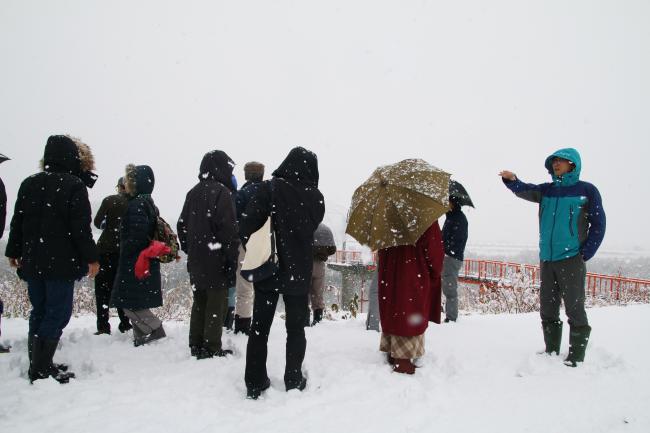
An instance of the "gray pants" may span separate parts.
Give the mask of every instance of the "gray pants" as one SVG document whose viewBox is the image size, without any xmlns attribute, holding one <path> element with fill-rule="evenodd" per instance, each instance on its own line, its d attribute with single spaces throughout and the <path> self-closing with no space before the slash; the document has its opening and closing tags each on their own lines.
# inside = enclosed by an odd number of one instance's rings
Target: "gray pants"
<svg viewBox="0 0 650 433">
<path fill-rule="evenodd" d="M 152 313 L 150 309 L 146 309 L 134 311 L 135 310 L 124 309 L 125 314 L 129 318 L 134 329 L 134 337 L 148 335 L 156 329 L 162 326 L 162 321 Z"/>
<path fill-rule="evenodd" d="M 447 319 L 456 321 L 458 316 L 458 277 L 463 261 L 459 260 L 447 255 L 444 256 L 443 267 L 441 279 L 442 281 L 442 289 L 446 299 L 445 306 L 445 314 Z"/>
<path fill-rule="evenodd" d="M 378 305 L 378 273 L 379 272 L 375 271 L 372 278 L 369 289 L 368 298 L 369 303 L 366 327 L 367 330 L 374 330 L 379 332 L 380 330 L 379 303 Z"/>
<path fill-rule="evenodd" d="M 253 283 L 248 281 L 242 277 L 240 273 L 243 260 L 245 255 L 245 251 L 241 245 L 239 247 L 239 254 L 236 275 L 236 284 L 235 307 L 234 313 L 241 318 L 251 318 L 253 310 L 254 292 Z"/>
<path fill-rule="evenodd" d="M 569 325 L 579 327 L 589 325 L 585 309 L 585 288 L 586 266 L 581 256 L 577 255 L 571 258 L 557 261 L 544 261 L 540 263 L 541 275 L 540 300 L 540 314 L 542 321 L 560 321 L 560 304 L 563 299 Z"/>
<path fill-rule="evenodd" d="M 313 269 L 309 294 L 312 311 L 318 309 L 324 309 L 325 305 L 323 296 L 325 273 L 325 262 L 314 258 L 313 263 Z"/>
</svg>

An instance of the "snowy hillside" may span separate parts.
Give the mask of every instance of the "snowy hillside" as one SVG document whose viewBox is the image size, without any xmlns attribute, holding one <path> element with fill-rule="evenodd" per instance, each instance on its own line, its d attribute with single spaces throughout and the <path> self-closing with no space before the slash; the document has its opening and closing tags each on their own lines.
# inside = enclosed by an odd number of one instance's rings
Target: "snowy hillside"
<svg viewBox="0 0 650 433">
<path fill-rule="evenodd" d="M 273 387 L 258 401 L 246 400 L 243 379 L 246 339 L 241 335 L 226 335 L 223 342 L 236 350 L 233 358 L 198 361 L 190 357 L 187 345 L 188 324 L 180 322 L 165 323 L 169 337 L 148 347 L 133 348 L 129 335 L 94 336 L 94 317 L 74 318 L 65 331 L 56 360 L 69 363 L 78 377 L 65 387 L 49 379 L 30 385 L 25 376 L 28 365 L 26 351 L 27 322 L 21 319 L 3 320 L 3 341 L 13 344 L 12 354 L 0 355 L 0 431 L 13 433 L 45 431 L 66 433 L 113 432 L 313 432 L 528 432 L 650 432 L 650 348 L 646 342 L 650 324 L 650 305 L 589 309 L 593 333 L 585 364 L 575 370 L 564 366 L 559 358 L 534 355 L 543 343 L 537 314 L 489 316 L 463 316 L 457 324 L 431 326 L 426 334 L 427 353 L 413 378 L 392 373 L 378 350 L 379 334 L 364 329 L 363 319 L 330 321 L 307 330 L 308 348 L 304 367 L 309 380 L 306 391 L 285 393 L 283 383 L 285 333 L 281 317 L 276 317 L 270 340 L 268 368 Z"/>
</svg>

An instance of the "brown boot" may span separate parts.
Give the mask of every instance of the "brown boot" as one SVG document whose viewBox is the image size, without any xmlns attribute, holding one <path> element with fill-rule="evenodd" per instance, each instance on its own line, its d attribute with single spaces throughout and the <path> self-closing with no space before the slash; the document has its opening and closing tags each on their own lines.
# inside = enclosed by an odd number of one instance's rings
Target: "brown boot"
<svg viewBox="0 0 650 433">
<path fill-rule="evenodd" d="M 411 374 L 411 375 L 415 373 L 415 367 L 413 363 L 412 363 L 410 359 L 400 359 L 394 358 L 393 371 L 396 372 L 406 374 Z"/>
</svg>

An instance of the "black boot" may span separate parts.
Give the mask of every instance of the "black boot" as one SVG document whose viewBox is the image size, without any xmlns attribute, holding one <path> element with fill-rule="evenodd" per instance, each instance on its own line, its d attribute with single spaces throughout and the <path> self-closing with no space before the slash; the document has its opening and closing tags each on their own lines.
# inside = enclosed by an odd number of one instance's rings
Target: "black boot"
<svg viewBox="0 0 650 433">
<path fill-rule="evenodd" d="M 306 388 L 307 380 L 304 376 L 300 376 L 302 377 L 297 381 L 286 380 L 286 377 L 285 380 L 286 391 L 291 391 L 289 390 L 297 389 L 300 391 L 302 391 Z"/>
<path fill-rule="evenodd" d="M 240 333 L 242 333 L 249 336 L 251 322 L 251 318 L 250 317 L 246 318 L 242 318 L 237 315 L 235 315 L 235 319 L 234 332 L 235 334 Z"/>
<path fill-rule="evenodd" d="M 258 399 L 262 392 L 266 390 L 270 387 L 271 383 L 269 378 L 267 377 L 263 384 L 259 387 L 248 387 L 247 390 L 247 398 L 255 400 Z"/>
<path fill-rule="evenodd" d="M 32 338 L 32 353 L 29 372 L 29 378 L 32 383 L 36 380 L 43 379 L 51 377 L 63 384 L 68 383 L 70 379 L 75 377 L 74 373 L 61 371 L 53 364 L 53 357 L 59 343 L 59 339 L 44 339 L 34 336 Z"/>
<path fill-rule="evenodd" d="M 542 327 L 544 336 L 545 346 L 545 353 L 550 354 L 554 354 L 559 355 L 561 343 L 562 335 L 562 321 L 542 321 Z"/>
<path fill-rule="evenodd" d="M 197 360 L 207 359 L 215 357 L 225 357 L 233 354 L 233 351 L 229 349 L 219 349 L 216 351 L 212 351 L 206 348 L 201 348 L 201 349 L 197 356 Z"/>
<path fill-rule="evenodd" d="M 567 357 L 564 361 L 564 364 L 571 367 L 576 367 L 578 362 L 584 362 L 585 353 L 588 342 L 590 336 L 591 328 L 589 325 L 576 327 L 570 327 L 570 342 L 569 353 Z"/>
<path fill-rule="evenodd" d="M 192 357 L 198 357 L 200 353 L 202 348 L 201 346 L 191 345 L 190 348 L 190 353 Z"/>
<path fill-rule="evenodd" d="M 125 333 L 133 328 L 128 319 L 125 321 L 121 321 L 118 326 L 120 333 Z"/>
<path fill-rule="evenodd" d="M 314 326 L 318 323 L 322 321 L 323 315 L 323 309 L 315 309 L 313 312 L 313 320 L 311 326 Z"/>
<path fill-rule="evenodd" d="M 98 314 L 97 325 L 97 331 L 93 334 L 96 335 L 111 334 L 111 329 L 110 324 L 108 320 L 108 315 L 106 312 L 105 316 L 107 317 L 100 317 Z"/>
</svg>

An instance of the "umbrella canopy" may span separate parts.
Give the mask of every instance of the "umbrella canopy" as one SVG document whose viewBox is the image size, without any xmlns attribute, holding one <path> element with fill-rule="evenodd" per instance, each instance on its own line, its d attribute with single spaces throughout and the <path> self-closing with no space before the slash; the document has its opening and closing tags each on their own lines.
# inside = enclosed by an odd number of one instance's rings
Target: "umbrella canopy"
<svg viewBox="0 0 650 433">
<path fill-rule="evenodd" d="M 449 210 L 448 193 L 450 175 L 420 159 L 407 159 L 398 163 L 377 168 L 366 182 L 357 188 L 353 196 L 346 231 L 358 241 L 374 250 L 401 245 L 414 245 L 423 233 L 441 216 Z"/>
<path fill-rule="evenodd" d="M 468 206 L 475 207 L 469 195 L 463 185 L 455 180 L 451 180 L 449 184 L 449 195 L 454 198 L 457 203 L 461 206 Z"/>
<path fill-rule="evenodd" d="M 10 158 L 9 158 L 3 154 L 0 153 L 0 163 L 4 162 L 5 161 L 10 160 Z"/>
</svg>

